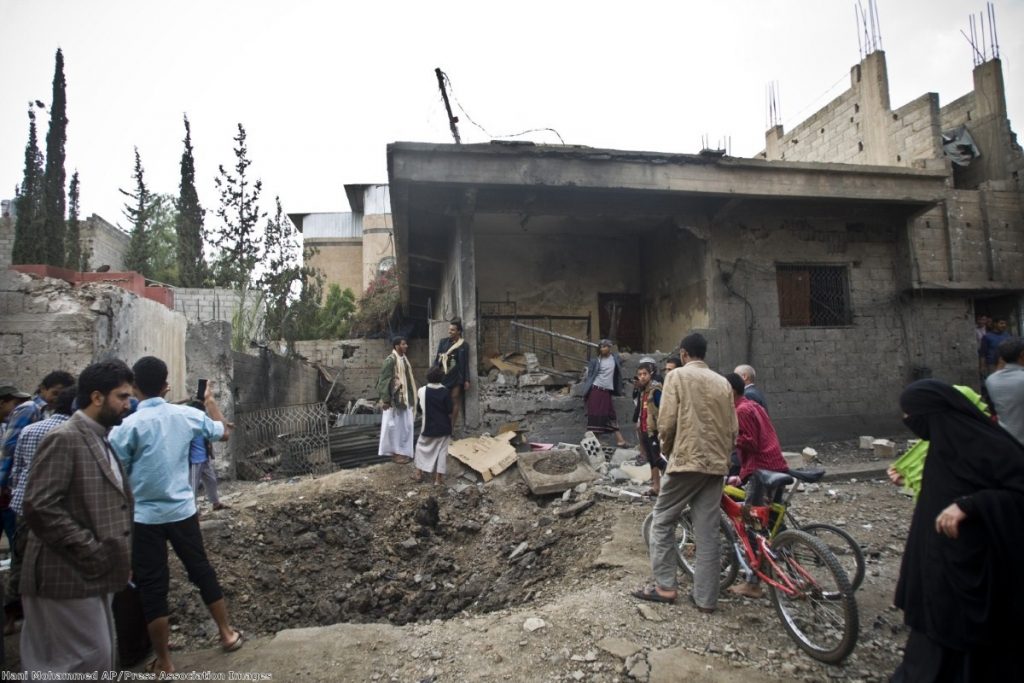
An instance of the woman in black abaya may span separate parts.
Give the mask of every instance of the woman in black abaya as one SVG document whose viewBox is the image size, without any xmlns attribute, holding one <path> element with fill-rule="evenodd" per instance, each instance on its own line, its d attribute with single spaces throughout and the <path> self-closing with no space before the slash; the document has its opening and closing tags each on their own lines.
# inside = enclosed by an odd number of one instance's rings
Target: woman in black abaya
<svg viewBox="0 0 1024 683">
<path fill-rule="evenodd" d="M 921 380 L 908 386 L 899 399 L 907 427 L 919 437 L 930 441 L 919 498 L 913 514 L 894 602 L 903 610 L 910 633 L 903 661 L 892 677 L 892 682 L 1022 680 L 1018 651 L 1021 625 L 1024 620 L 1024 596 L 1019 577 L 1024 568 L 1024 447 L 983 414 L 952 386 L 935 380 Z"/>
</svg>

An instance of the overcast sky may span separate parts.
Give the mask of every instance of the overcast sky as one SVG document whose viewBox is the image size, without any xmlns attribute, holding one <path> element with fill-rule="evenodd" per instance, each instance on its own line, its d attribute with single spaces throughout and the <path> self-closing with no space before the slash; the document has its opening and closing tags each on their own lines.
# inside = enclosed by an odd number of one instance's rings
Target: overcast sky
<svg viewBox="0 0 1024 683">
<path fill-rule="evenodd" d="M 348 211 L 342 184 L 387 182 L 385 147 L 391 141 L 452 142 L 433 69 L 440 66 L 449 76 L 459 103 L 463 142 L 479 142 L 533 128 L 555 128 L 567 143 L 628 150 L 697 152 L 706 134 L 714 145 L 729 135 L 733 156 L 753 156 L 764 147 L 766 83 L 779 81 L 782 118 L 788 130 L 849 86 L 849 68 L 859 61 L 853 1 L 847 0 L 707 0 L 700 2 L 408 2 L 345 3 L 326 0 L 125 0 L 0 0 L 0 197 L 11 198 L 22 177 L 28 100 L 50 101 L 54 50 L 64 49 L 68 107 L 67 172 L 80 171 L 83 211 L 126 226 L 118 187 L 130 188 L 134 146 L 138 146 L 152 190 L 177 195 L 184 112 L 192 122 L 200 200 L 209 211 L 218 205 L 213 180 L 219 164 L 230 165 L 237 122 L 246 125 L 253 175 L 263 178 L 266 209 L 279 194 L 287 212 Z M 969 13 L 985 11 L 985 2 L 969 0 L 877 0 L 894 109 L 930 90 L 947 103 L 971 90 L 971 49 L 960 31 L 969 32 Z M 1010 118 L 1021 132 L 1024 114 L 1024 0 L 995 1 Z M 557 144 L 556 136 L 541 131 L 521 138 Z M 48 114 L 40 119 L 40 143 L 44 146 Z"/>
</svg>

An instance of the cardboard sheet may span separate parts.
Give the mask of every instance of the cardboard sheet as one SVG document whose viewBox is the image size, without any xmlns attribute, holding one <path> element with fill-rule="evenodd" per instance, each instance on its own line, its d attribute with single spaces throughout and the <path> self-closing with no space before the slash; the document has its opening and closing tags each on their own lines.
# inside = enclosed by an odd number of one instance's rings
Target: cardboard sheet
<svg viewBox="0 0 1024 683">
<path fill-rule="evenodd" d="M 449 447 L 449 454 L 464 464 L 480 474 L 486 483 L 516 462 L 517 456 L 515 449 L 510 442 L 517 436 L 515 431 L 505 431 L 494 438 L 487 435 L 453 441 Z"/>
</svg>

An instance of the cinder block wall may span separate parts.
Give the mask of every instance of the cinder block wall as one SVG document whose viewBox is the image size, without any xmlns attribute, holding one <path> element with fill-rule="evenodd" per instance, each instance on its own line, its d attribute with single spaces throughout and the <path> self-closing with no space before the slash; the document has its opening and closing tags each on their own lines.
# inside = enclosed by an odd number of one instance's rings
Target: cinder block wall
<svg viewBox="0 0 1024 683">
<path fill-rule="evenodd" d="M 14 220 L 9 217 L 4 217 L 0 219 L 0 268 L 6 269 L 11 263 L 11 256 L 13 248 L 14 236 Z"/>
<path fill-rule="evenodd" d="M 175 288 L 174 292 L 175 310 L 183 314 L 190 323 L 195 322 L 221 321 L 231 323 L 239 306 L 240 296 L 236 290 L 223 288 Z M 247 297 L 247 307 L 263 305 L 257 294 L 250 292 Z"/>
<path fill-rule="evenodd" d="M 329 340 L 297 341 L 295 347 L 296 353 L 314 363 L 323 365 L 330 376 L 340 372 L 332 397 L 338 396 L 345 401 L 361 398 L 376 400 L 376 384 L 382 363 L 391 350 L 390 341 L 383 339 L 354 339 L 349 340 Z M 408 354 L 418 384 L 425 382 L 425 376 L 432 360 L 432 352 L 426 340 L 414 339 L 410 342 Z"/>
</svg>

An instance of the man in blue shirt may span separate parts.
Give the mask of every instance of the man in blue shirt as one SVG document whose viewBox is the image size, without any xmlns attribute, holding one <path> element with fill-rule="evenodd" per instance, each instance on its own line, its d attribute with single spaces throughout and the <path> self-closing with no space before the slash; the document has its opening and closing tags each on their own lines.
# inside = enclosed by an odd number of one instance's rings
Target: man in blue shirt
<svg viewBox="0 0 1024 683">
<path fill-rule="evenodd" d="M 224 419 L 209 385 L 204 399 L 208 415 L 194 408 L 166 403 L 163 397 L 168 391 L 166 363 L 149 355 L 138 360 L 133 367 L 136 392 L 141 399 L 135 412 L 110 434 L 110 443 L 125 466 L 134 496 L 133 576 L 140 593 L 148 630 L 156 658 L 149 667 L 152 672 L 174 672 L 170 656 L 168 606 L 169 573 L 166 548 L 168 541 L 186 569 L 190 581 L 199 588 L 202 598 L 218 627 L 221 647 L 232 652 L 242 646 L 242 634 L 230 626 L 226 602 L 214 570 L 207 559 L 199 526 L 196 505 L 189 479 L 189 443 L 198 436 L 212 440 L 226 439 L 231 427 Z"/>
<path fill-rule="evenodd" d="M 998 348 L 1001 343 L 1011 338 L 1008 328 L 1007 319 L 999 318 L 994 321 L 992 330 L 985 333 L 982 337 L 979 349 L 980 372 L 983 378 L 987 377 L 996 370 L 999 359 L 999 353 Z"/>
</svg>

